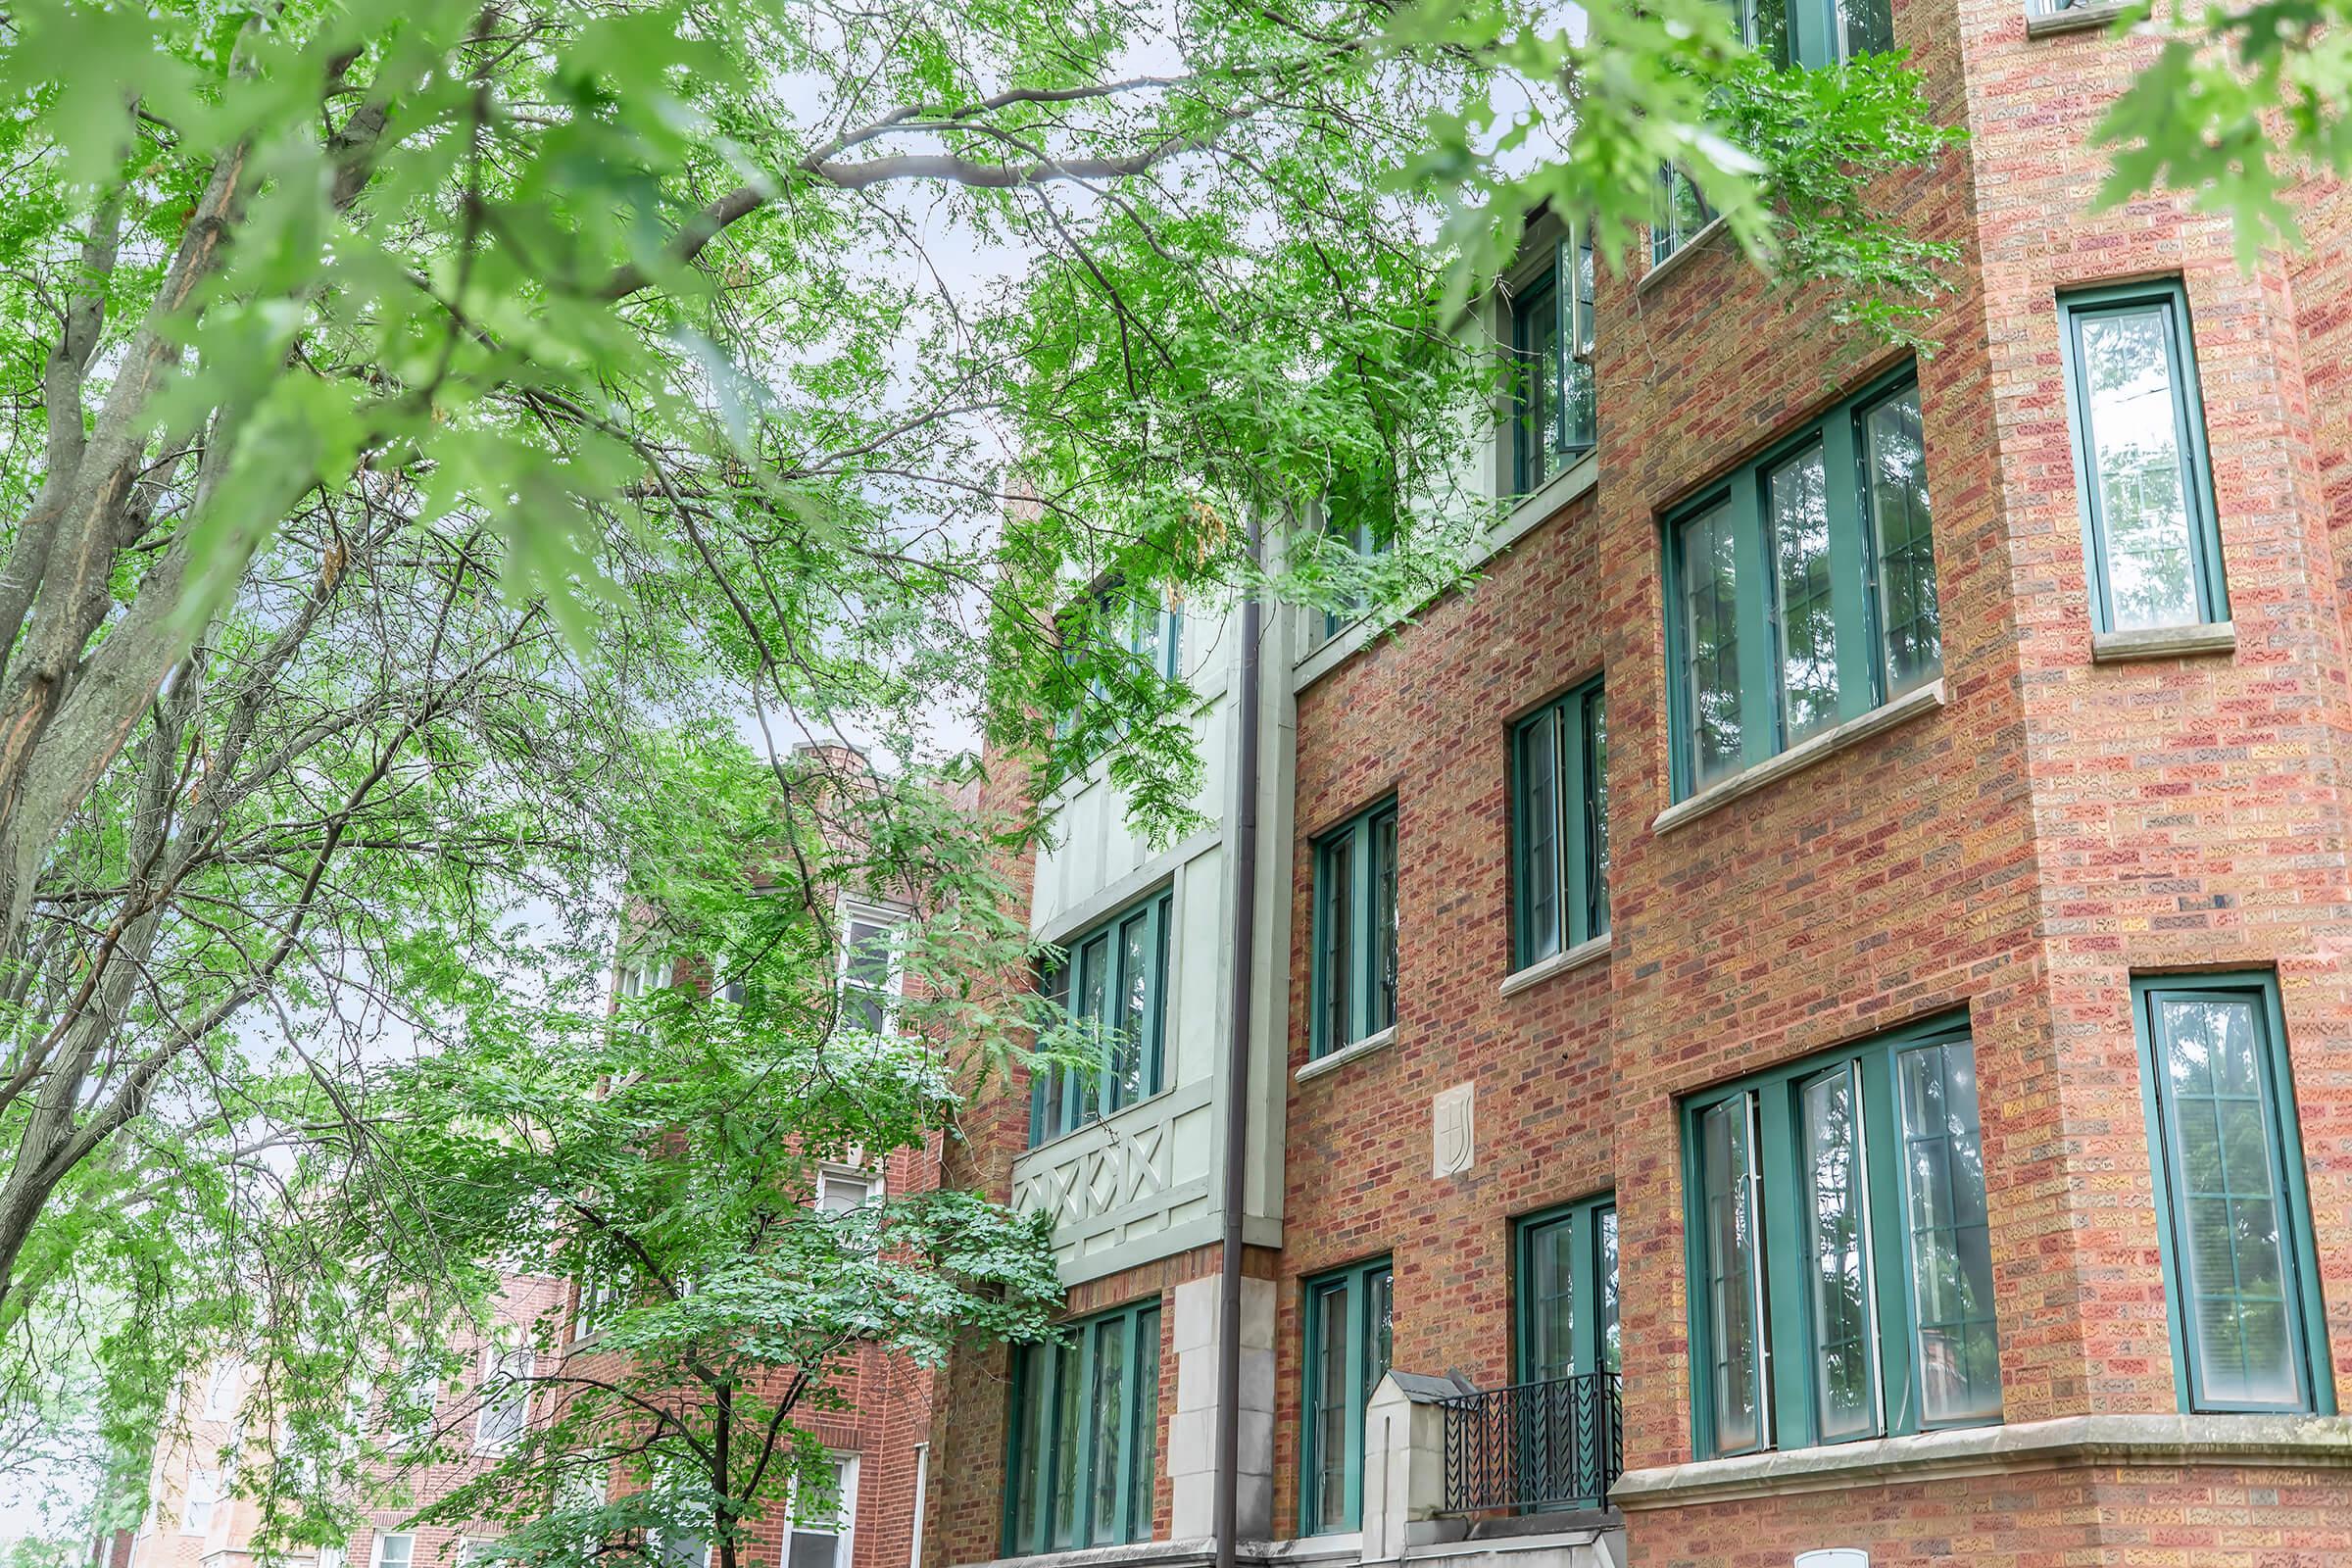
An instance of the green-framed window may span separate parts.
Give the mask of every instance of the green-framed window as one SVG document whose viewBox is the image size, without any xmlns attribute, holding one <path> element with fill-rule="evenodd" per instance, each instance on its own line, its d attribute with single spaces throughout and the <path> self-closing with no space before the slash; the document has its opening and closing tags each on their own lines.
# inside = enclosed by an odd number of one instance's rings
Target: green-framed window
<svg viewBox="0 0 2352 1568">
<path fill-rule="evenodd" d="M 1678 800 L 1936 678 L 1941 672 L 1940 629 L 1918 387 L 1908 371 L 1876 385 L 1669 515 L 1665 531 L 1675 793 Z"/>
<path fill-rule="evenodd" d="M 1597 435 L 1594 378 L 1594 268 L 1589 228 L 1579 223 L 1554 241 L 1549 265 L 1515 292 L 1511 307 L 1514 410 L 1513 481 L 1515 494 L 1528 495 L 1595 447 Z"/>
<path fill-rule="evenodd" d="M 1158 1449 L 1161 1313 L 1157 1298 L 1066 1325 L 1062 1343 L 1018 1347 L 1014 1358 L 1004 1534 L 1006 1554 L 1015 1555 L 1151 1540 Z"/>
<path fill-rule="evenodd" d="M 2229 613 L 2205 428 L 2185 292 L 2177 281 L 2075 292 L 2060 296 L 2062 345 L 2094 626 L 2103 632 L 2223 621 Z"/>
<path fill-rule="evenodd" d="M 1695 1445 L 1705 1457 L 1799 1446 L 1999 1420 L 2000 1400 L 1989 1244 L 1972 1045 L 1963 1020 L 1950 1018 L 1820 1055 L 1690 1099 L 1685 1108 Z"/>
<path fill-rule="evenodd" d="M 1672 163 L 1660 164 L 1650 231 L 1652 267 L 1659 265 L 1680 250 L 1719 215 L 1684 169 Z"/>
<path fill-rule="evenodd" d="M 1398 808 L 1392 799 L 1314 840 L 1313 959 L 1310 1053 L 1318 1057 L 1392 1028 L 1396 1020 L 1397 981 L 1396 911 Z"/>
<path fill-rule="evenodd" d="M 1326 523 L 1325 534 L 1360 559 L 1369 560 L 1388 553 L 1389 541 L 1371 520 L 1359 516 L 1350 522 L 1334 517 Z M 1361 617 L 1367 607 L 1362 594 L 1350 594 L 1338 605 L 1320 613 L 1320 641 L 1329 641 Z"/>
<path fill-rule="evenodd" d="M 1115 581 L 1060 616 L 1059 634 L 1065 664 L 1076 662 L 1089 643 L 1102 642 L 1125 655 L 1135 672 L 1173 682 L 1182 674 L 1183 614 L 1177 607 Z M 1089 678 L 1082 698 L 1100 706 L 1112 700 L 1112 681 L 1100 669 Z M 1075 727 L 1076 713 L 1065 711 L 1056 722 L 1056 735 L 1066 735 Z"/>
<path fill-rule="evenodd" d="M 1524 967 L 1608 931 L 1605 704 L 1602 684 L 1596 679 L 1577 687 L 1514 725 L 1511 734 L 1514 967 Z"/>
<path fill-rule="evenodd" d="M 1362 1502 L 1364 1421 L 1370 1394 L 1391 1366 L 1394 1297 L 1393 1266 L 1385 1256 L 1306 1281 L 1304 1288 L 1304 1311 L 1301 1531 L 1308 1534 L 1355 1529 L 1360 1519 Z"/>
<path fill-rule="evenodd" d="M 1793 65 L 1818 68 L 1895 48 L 1890 0 L 1742 0 L 1740 13 L 1742 40 L 1784 68 Z"/>
<path fill-rule="evenodd" d="M 1529 1215 L 1516 1225 L 1514 1381 L 1525 1383 L 1620 1370 L 1616 1207 L 1611 1194 Z"/>
<path fill-rule="evenodd" d="M 1093 1043 L 1098 1058 L 1090 1069 L 1043 1068 L 1033 1077 L 1030 1133 L 1032 1146 L 1056 1138 L 1158 1093 L 1162 1083 L 1172 891 L 1160 891 L 1066 940 L 1063 960 L 1047 968 L 1040 979 L 1048 999 Z"/>
<path fill-rule="evenodd" d="M 2291 1079 L 2275 978 L 2255 975 L 2134 978 L 2133 991 L 2166 1273 L 2177 1382 L 2184 1408 L 2195 1411 L 2289 1410 L 2333 1413 L 2332 1387 Z"/>
</svg>

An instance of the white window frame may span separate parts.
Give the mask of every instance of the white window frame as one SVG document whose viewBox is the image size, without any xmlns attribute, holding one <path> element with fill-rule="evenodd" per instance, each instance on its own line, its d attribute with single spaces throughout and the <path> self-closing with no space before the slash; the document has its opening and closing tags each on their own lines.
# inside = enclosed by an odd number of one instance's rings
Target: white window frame
<svg viewBox="0 0 2352 1568">
<path fill-rule="evenodd" d="M 214 1515 L 219 1505 L 220 1486 L 218 1472 L 203 1468 L 192 1468 L 182 1498 L 180 1533 L 183 1537 L 204 1538 L 211 1534 Z M 201 1497 L 201 1519 L 198 1513 Z"/>
<path fill-rule="evenodd" d="M 612 1308 L 624 1301 L 628 1294 L 629 1282 L 626 1277 L 604 1276 L 579 1282 L 568 1343 L 576 1345 L 594 1337 Z"/>
<path fill-rule="evenodd" d="M 627 1000 L 668 989 L 674 981 L 674 959 L 664 958 L 657 963 L 647 956 L 630 954 L 617 965 L 615 983 L 615 1000 Z"/>
<path fill-rule="evenodd" d="M 833 1568 L 849 1568 L 853 1560 L 860 1465 L 860 1456 L 853 1452 L 828 1451 L 827 1457 L 839 1466 L 839 1508 L 834 1520 L 835 1552 Z M 828 1532 L 810 1529 L 805 1532 L 799 1519 L 799 1478 L 796 1474 L 790 1489 L 779 1568 L 791 1568 L 795 1538 L 801 1534 L 823 1534 Z"/>
<path fill-rule="evenodd" d="M 332 1546 L 321 1546 L 318 1548 L 314 1568 L 349 1568 L 348 1559 L 348 1544 Z"/>
<path fill-rule="evenodd" d="M 520 1406 L 513 1437 L 494 1442 L 485 1433 L 488 1419 L 500 1402 L 493 1399 L 489 1392 L 490 1383 L 508 1362 L 517 1363 L 519 1377 L 529 1378 L 536 1370 L 535 1353 L 528 1348 L 502 1347 L 494 1344 L 483 1347 L 480 1359 L 481 1377 L 477 1389 L 477 1407 L 474 1420 L 473 1453 L 480 1454 L 503 1452 L 528 1429 L 533 1390 L 527 1382 L 516 1389 Z"/>
<path fill-rule="evenodd" d="M 415 1568 L 415 1535 L 405 1532 L 377 1532 L 372 1535 L 370 1553 L 370 1568 Z M 397 1560 L 388 1562 L 384 1549 L 385 1543 L 391 1540 L 400 1540 L 406 1544 L 402 1554 Z"/>
<path fill-rule="evenodd" d="M 891 939 L 887 980 L 879 990 L 885 1031 L 893 1025 L 899 1001 L 904 997 L 904 975 L 900 935 L 909 916 L 906 910 L 859 900 L 842 899 L 837 906 L 836 992 L 845 996 L 852 990 L 872 995 L 877 989 L 851 978 L 850 965 L 855 950 L 851 935 L 855 922 L 884 927 Z"/>
</svg>

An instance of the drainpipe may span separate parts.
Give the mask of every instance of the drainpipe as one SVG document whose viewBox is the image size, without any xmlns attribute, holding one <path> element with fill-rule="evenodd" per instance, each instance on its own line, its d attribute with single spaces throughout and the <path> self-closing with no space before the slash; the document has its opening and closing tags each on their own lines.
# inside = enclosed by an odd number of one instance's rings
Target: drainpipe
<svg viewBox="0 0 2352 1568">
<path fill-rule="evenodd" d="M 1262 605 L 1254 586 L 1243 609 L 1241 668 L 1239 674 L 1239 797 L 1236 813 L 1234 956 L 1227 1064 L 1223 1201 L 1213 1516 L 1216 1568 L 1236 1568 L 1238 1544 L 1242 1278 L 1253 1016 L 1254 923 L 1257 877 Z M 1254 510 L 1248 527 L 1252 567 L 1262 565 L 1262 536 Z"/>
</svg>

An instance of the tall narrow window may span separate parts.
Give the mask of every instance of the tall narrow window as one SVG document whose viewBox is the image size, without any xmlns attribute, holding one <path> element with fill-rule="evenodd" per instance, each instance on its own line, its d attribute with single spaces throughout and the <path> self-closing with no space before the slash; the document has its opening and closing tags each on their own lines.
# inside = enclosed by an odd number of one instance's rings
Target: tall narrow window
<svg viewBox="0 0 2352 1568">
<path fill-rule="evenodd" d="M 1306 1345 L 1303 1358 L 1308 1418 L 1303 1436 L 1302 1528 L 1307 1534 L 1356 1528 L 1362 1504 L 1364 1414 L 1372 1390 L 1389 1369 L 1392 1357 L 1393 1314 L 1393 1270 L 1384 1258 L 1306 1283 Z"/>
<path fill-rule="evenodd" d="M 1656 267 L 1690 243 L 1718 215 L 1688 173 L 1678 164 L 1661 164 L 1651 230 L 1651 266 Z"/>
<path fill-rule="evenodd" d="M 2153 1085 L 2152 1140 L 2161 1154 L 2159 1203 L 2170 1219 L 2168 1259 L 2177 1306 L 2174 1336 L 2188 1406 L 2195 1410 L 2326 1410 L 2330 1387 L 2315 1291 L 2316 1270 L 2289 1075 L 2279 1035 L 2276 990 L 2267 976 L 2233 982 L 2145 981 L 2135 983 Z"/>
<path fill-rule="evenodd" d="M 1907 375 L 1878 385 L 1714 486 L 1670 519 L 1665 535 L 1670 647 L 1678 678 L 1672 690 L 1674 789 L 1678 800 L 1859 716 L 1941 675 L 1941 643 L 1918 389 Z"/>
<path fill-rule="evenodd" d="M 1042 1068 L 1032 1080 L 1031 1144 L 1044 1143 L 1157 1094 L 1161 1085 L 1172 893 L 1162 891 L 1067 940 L 1065 961 L 1046 969 L 1040 987 L 1095 1058 L 1088 1068 Z"/>
<path fill-rule="evenodd" d="M 1704 1289 L 1692 1302 L 1694 1391 L 1700 1449 L 1711 1455 L 1794 1447 L 1999 1419 L 2000 1398 L 1973 1048 L 1958 1024 L 1931 1024 L 1764 1074 L 1694 1102 L 1686 1127 L 1693 1161 L 1691 1270 Z"/>
<path fill-rule="evenodd" d="M 845 915 L 840 952 L 842 994 L 841 1021 L 876 1035 L 889 1030 L 892 1005 L 900 987 L 899 967 L 895 956 L 895 920 L 880 909 L 855 906 Z"/>
<path fill-rule="evenodd" d="M 2096 629 L 2106 632 L 2222 621 L 2229 613 L 2185 296 L 2178 283 L 2070 294 L 2061 301 L 2078 475 L 2085 515 L 2088 569 Z"/>
<path fill-rule="evenodd" d="M 1064 1343 L 1023 1347 L 1016 1351 L 1013 1382 L 1014 1403 L 1005 1526 L 1007 1554 L 1029 1554 L 1151 1539 L 1157 1451 L 1160 1310 L 1154 1299 L 1082 1321 L 1068 1329 Z"/>
<path fill-rule="evenodd" d="M 1344 521 L 1335 515 L 1326 525 L 1325 536 L 1344 545 L 1349 553 L 1360 559 L 1368 560 L 1386 553 L 1390 543 L 1367 517 L 1358 515 Z M 1350 593 L 1342 603 L 1321 614 L 1321 639 L 1326 641 L 1337 636 L 1363 614 L 1366 605 L 1362 595 Z M 1336 491 L 1330 506 L 1343 504 Z"/>
<path fill-rule="evenodd" d="M 501 1452 L 512 1446 L 520 1436 L 528 1420 L 535 1356 L 529 1348 L 504 1349 L 489 1348 L 483 1350 L 474 1448 L 477 1453 Z"/>
<path fill-rule="evenodd" d="M 1596 680 L 1573 691 L 1516 724 L 1512 739 L 1513 817 L 1514 967 L 1526 966 L 1607 932 L 1606 722 L 1602 688 Z"/>
<path fill-rule="evenodd" d="M 1314 955 L 1311 1054 L 1318 1056 L 1388 1030 L 1396 1022 L 1397 994 L 1396 895 L 1398 869 L 1397 808 L 1393 801 L 1362 814 L 1315 841 Z"/>
<path fill-rule="evenodd" d="M 1676 559 L 1681 607 L 1681 655 L 1684 700 L 1688 716 L 1688 767 L 1695 789 L 1740 769 L 1744 744 L 1741 673 L 1740 667 L 1740 572 L 1731 506 L 1725 501 L 1685 520 L 1676 528 Z"/>
<path fill-rule="evenodd" d="M 216 1472 L 206 1469 L 191 1469 L 184 1497 L 181 1533 L 188 1536 L 204 1536 L 210 1533 L 220 1488 L 219 1478 Z"/>
<path fill-rule="evenodd" d="M 1556 240 L 1547 266 L 1517 292 L 1512 304 L 1512 344 L 1516 405 L 1514 476 L 1516 493 L 1527 495 L 1595 447 L 1597 434 L 1592 360 L 1594 349 L 1594 267 L 1589 232 L 1582 226 Z"/>
<path fill-rule="evenodd" d="M 852 1557 L 858 1463 L 857 1455 L 828 1455 L 818 1461 L 813 1475 L 806 1471 L 796 1478 L 791 1494 L 784 1568 L 849 1568 Z"/>
<path fill-rule="evenodd" d="M 1612 1198 L 1602 1196 L 1531 1217 L 1519 1223 L 1517 1379 L 1523 1382 L 1540 1382 L 1619 1369 L 1616 1259 L 1616 1212 Z"/>
</svg>

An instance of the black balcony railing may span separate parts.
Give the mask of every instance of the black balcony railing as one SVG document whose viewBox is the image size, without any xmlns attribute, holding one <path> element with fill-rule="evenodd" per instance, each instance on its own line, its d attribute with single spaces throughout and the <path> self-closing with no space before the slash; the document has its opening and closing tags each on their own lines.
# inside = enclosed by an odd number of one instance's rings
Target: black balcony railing
<svg viewBox="0 0 2352 1568">
<path fill-rule="evenodd" d="M 1597 1372 L 1457 1396 L 1439 1400 L 1444 1412 L 1445 1512 L 1463 1513 L 1504 1509 L 1544 1510 L 1604 1507 L 1623 1461 L 1620 1377 Z"/>
</svg>

